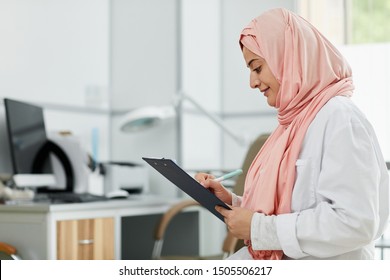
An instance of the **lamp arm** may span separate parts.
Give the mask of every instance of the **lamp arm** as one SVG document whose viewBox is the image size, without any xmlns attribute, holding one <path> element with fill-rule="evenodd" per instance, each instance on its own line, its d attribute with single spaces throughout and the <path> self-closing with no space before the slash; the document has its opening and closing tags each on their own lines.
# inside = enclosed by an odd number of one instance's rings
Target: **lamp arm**
<svg viewBox="0 0 390 280">
<path fill-rule="evenodd" d="M 222 120 L 215 115 L 209 112 L 202 107 L 199 103 L 189 96 L 183 93 L 179 96 L 182 100 L 186 100 L 190 102 L 193 105 L 200 111 L 210 119 L 227 134 L 237 142 L 241 145 L 244 145 L 248 142 L 244 138 L 238 135 L 232 130 L 226 126 Z"/>
</svg>

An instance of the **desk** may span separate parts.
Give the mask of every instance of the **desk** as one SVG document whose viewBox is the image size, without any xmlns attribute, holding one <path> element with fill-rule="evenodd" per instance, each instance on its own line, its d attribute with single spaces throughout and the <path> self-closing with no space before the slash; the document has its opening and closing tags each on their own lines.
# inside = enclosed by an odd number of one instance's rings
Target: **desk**
<svg viewBox="0 0 390 280">
<path fill-rule="evenodd" d="M 58 222 L 88 219 L 107 219 L 112 222 L 113 231 L 113 253 L 114 259 L 122 259 L 122 245 L 124 242 L 122 223 L 128 218 L 160 214 L 164 212 L 173 204 L 179 201 L 176 199 L 169 199 L 147 195 L 143 195 L 121 200 L 113 200 L 98 202 L 59 204 L 35 203 L 31 202 L 27 203 L 0 205 L 0 240 L 11 244 L 16 247 L 20 255 L 25 259 L 57 259 L 59 247 Z M 152 236 L 153 232 L 149 230 L 143 234 Z M 135 239 L 134 242 L 140 242 Z"/>
</svg>

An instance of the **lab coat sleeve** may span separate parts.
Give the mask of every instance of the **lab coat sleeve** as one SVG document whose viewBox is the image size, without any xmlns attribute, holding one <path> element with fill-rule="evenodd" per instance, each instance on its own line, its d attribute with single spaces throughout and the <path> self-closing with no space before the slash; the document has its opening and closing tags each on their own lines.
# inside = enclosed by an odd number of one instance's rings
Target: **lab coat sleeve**
<svg viewBox="0 0 390 280">
<path fill-rule="evenodd" d="M 262 213 L 255 213 L 252 217 L 251 224 L 251 245 L 254 250 L 281 250 L 281 246 L 278 238 L 275 224 L 275 220 L 276 216 L 272 215 L 268 216 Z"/>
<path fill-rule="evenodd" d="M 372 242 L 378 235 L 378 231 L 382 223 L 380 215 L 381 175 L 380 164 L 375 150 L 374 139 L 363 125 L 359 123 L 350 123 L 338 128 L 338 131 L 334 131 L 324 147 L 322 156 L 321 163 L 321 167 L 315 187 L 316 202 L 315 207 L 303 210 L 297 213 L 283 214 L 277 216 L 275 222 L 279 241 L 284 252 L 287 256 L 296 259 L 311 256 L 319 258 L 327 258 L 355 250 Z"/>
</svg>

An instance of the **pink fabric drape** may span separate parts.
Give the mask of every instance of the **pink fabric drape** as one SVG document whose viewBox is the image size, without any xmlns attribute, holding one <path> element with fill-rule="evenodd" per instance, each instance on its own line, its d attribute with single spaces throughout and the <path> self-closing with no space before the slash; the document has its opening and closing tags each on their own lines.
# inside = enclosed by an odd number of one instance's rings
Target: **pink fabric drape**
<svg viewBox="0 0 390 280">
<path fill-rule="evenodd" d="M 296 173 L 295 164 L 299 154 L 306 131 L 318 112 L 327 101 L 338 95 L 351 96 L 353 90 L 352 75 L 350 67 L 338 50 L 315 28 L 301 17 L 285 9 L 274 9 L 268 11 L 251 21 L 249 25 L 242 31 L 240 38 L 240 44 L 256 54 L 264 58 L 272 72 L 280 84 L 280 90 L 277 97 L 276 103 L 279 125 L 271 135 L 255 158 L 250 167 L 246 179 L 242 206 L 267 215 L 276 215 L 291 212 L 291 199 Z M 255 251 L 247 240 L 248 248 L 253 258 L 258 259 L 282 259 L 283 251 Z"/>
</svg>

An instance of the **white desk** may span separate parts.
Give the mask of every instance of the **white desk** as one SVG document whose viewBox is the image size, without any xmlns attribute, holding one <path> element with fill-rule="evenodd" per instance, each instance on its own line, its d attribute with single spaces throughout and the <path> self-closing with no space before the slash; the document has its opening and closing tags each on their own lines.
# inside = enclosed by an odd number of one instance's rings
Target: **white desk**
<svg viewBox="0 0 390 280">
<path fill-rule="evenodd" d="M 122 200 L 112 200 L 99 202 L 57 204 L 35 203 L 23 203 L 12 205 L 0 205 L 0 240 L 11 244 L 17 248 L 20 255 L 25 259 L 57 259 L 57 221 L 87 219 L 101 218 L 110 217 L 114 219 L 114 253 L 115 259 L 121 259 L 121 223 L 122 217 L 139 216 L 154 214 L 160 214 L 166 211 L 170 206 L 179 200 L 169 199 L 152 196 L 137 196 Z"/>
</svg>

